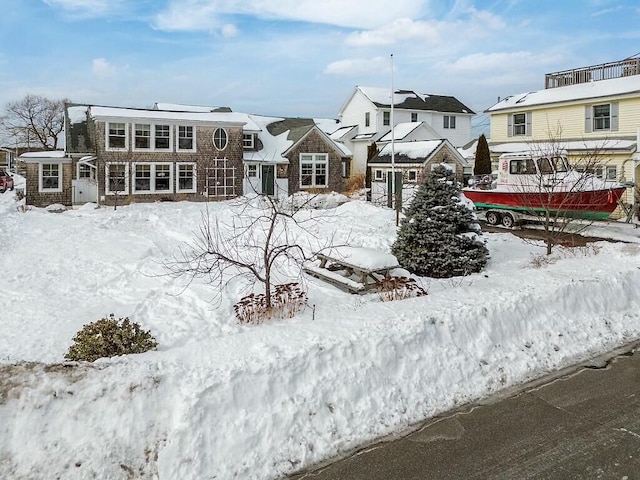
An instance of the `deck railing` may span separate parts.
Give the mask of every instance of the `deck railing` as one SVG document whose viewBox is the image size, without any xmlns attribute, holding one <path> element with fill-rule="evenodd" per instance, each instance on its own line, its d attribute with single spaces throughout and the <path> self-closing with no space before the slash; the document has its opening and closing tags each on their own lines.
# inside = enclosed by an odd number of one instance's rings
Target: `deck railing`
<svg viewBox="0 0 640 480">
<path fill-rule="evenodd" d="M 550 73 L 545 75 L 545 88 L 547 89 L 596 81 L 623 77 L 640 74 L 640 58 L 632 58 L 624 60 L 586 67 Z"/>
</svg>

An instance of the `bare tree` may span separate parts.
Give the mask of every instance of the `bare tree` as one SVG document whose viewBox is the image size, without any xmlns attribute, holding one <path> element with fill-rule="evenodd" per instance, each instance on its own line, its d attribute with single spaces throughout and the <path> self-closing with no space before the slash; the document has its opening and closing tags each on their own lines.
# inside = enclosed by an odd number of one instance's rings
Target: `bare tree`
<svg viewBox="0 0 640 480">
<path fill-rule="evenodd" d="M 605 145 L 594 147 L 585 144 L 582 155 L 569 164 L 559 133 L 555 135 L 549 134 L 549 142 L 530 144 L 528 155 L 517 159 L 510 158 L 508 168 L 517 182 L 514 192 L 525 214 L 541 228 L 541 238 L 545 242 L 547 255 L 551 254 L 554 246 L 563 244 L 567 236 L 581 234 L 597 219 L 608 216 L 607 208 L 614 209 L 624 188 L 615 182 L 607 182 L 596 174 L 603 169 L 603 152 Z M 503 212 L 503 223 L 509 224 L 515 217 L 509 213 Z"/>
<path fill-rule="evenodd" d="M 318 217 L 311 214 L 302 217 L 301 212 L 309 203 L 310 199 L 297 205 L 292 202 L 283 202 L 266 195 L 254 197 L 240 197 L 228 203 L 236 211 L 227 222 L 210 215 L 208 207 L 203 215 L 199 230 L 193 242 L 177 257 L 164 265 L 173 277 L 189 277 L 189 282 L 196 278 L 205 278 L 208 283 L 217 287 L 216 297 L 220 299 L 225 285 L 231 278 L 244 277 L 250 286 L 262 284 L 267 312 L 272 308 L 272 293 L 277 275 L 284 267 L 293 265 L 300 272 L 304 261 L 311 259 L 315 253 L 323 249 L 321 245 L 306 240 L 303 246 L 301 242 L 310 236 L 301 234 L 318 225 Z"/>
<path fill-rule="evenodd" d="M 16 145 L 32 146 L 48 150 L 57 150 L 64 126 L 64 106 L 67 99 L 54 100 L 38 95 L 27 94 L 22 100 L 8 103 L 5 107 L 4 115 L 0 118 L 0 129 L 5 136 L 15 139 Z"/>
</svg>

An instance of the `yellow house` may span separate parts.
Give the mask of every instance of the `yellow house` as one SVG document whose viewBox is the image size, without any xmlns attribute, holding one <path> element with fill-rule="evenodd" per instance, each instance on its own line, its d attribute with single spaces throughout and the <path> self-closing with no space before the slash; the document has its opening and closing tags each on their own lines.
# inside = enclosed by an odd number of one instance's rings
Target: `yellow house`
<svg viewBox="0 0 640 480">
<path fill-rule="evenodd" d="M 600 166 L 595 173 L 605 179 L 625 183 L 630 186 L 623 201 L 628 204 L 634 204 L 638 199 L 632 187 L 640 177 L 640 155 L 636 153 L 640 135 L 640 59 L 635 58 L 612 63 L 547 74 L 545 80 L 547 88 L 538 91 L 522 93 L 504 98 L 488 109 L 491 121 L 489 145 L 494 162 L 503 153 L 528 150 L 542 143 L 552 142 L 567 152 L 570 161 L 575 162 L 586 156 L 598 155 Z"/>
</svg>

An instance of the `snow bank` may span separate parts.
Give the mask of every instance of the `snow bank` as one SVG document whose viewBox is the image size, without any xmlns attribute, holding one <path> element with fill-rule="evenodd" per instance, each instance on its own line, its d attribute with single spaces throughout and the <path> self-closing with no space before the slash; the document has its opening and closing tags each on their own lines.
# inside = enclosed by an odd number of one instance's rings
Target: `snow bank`
<svg viewBox="0 0 640 480">
<path fill-rule="evenodd" d="M 211 304 L 211 287 L 198 280 L 189 285 L 163 275 L 162 262 L 177 252 L 197 231 L 203 205 L 177 202 L 102 209 L 84 208 L 52 215 L 40 209 L 17 213 L 11 194 L 0 195 L 0 246 L 5 269 L 0 281 L 4 301 L 0 321 L 0 478 L 125 478 L 193 479 L 212 478 L 275 478 L 435 414 L 610 349 L 640 336 L 640 244 L 598 243 L 599 253 L 589 250 L 556 257 L 554 262 L 535 270 L 531 258 L 544 250 L 505 233 L 486 235 L 492 258 L 485 272 L 464 278 L 445 280 L 420 279 L 429 296 L 383 304 L 376 295 L 352 296 L 314 279 L 307 279 L 309 307 L 294 319 L 257 326 L 236 325 L 231 309 L 241 285 L 231 281 L 220 304 Z M 160 343 L 158 351 L 84 364 L 59 364 L 78 328 L 111 312 L 129 317 L 154 333 Z M 395 235 L 394 212 L 362 202 L 349 202 L 330 211 L 309 235 L 388 252 Z M 230 221 L 230 203 L 209 204 L 212 212 Z M 639 231 L 629 228 L 624 234 L 638 242 Z M 299 277 L 291 267 L 289 281 Z"/>
</svg>

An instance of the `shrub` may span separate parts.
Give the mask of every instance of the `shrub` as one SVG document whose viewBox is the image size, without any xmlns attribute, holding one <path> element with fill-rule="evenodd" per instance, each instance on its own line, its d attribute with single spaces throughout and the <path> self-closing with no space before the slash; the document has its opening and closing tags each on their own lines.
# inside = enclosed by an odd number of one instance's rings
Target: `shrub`
<svg viewBox="0 0 640 480">
<path fill-rule="evenodd" d="M 429 293 L 417 283 L 414 278 L 398 277 L 388 277 L 390 278 L 385 278 L 373 285 L 373 288 L 378 292 L 380 300 L 385 302 L 388 301 L 400 300 L 415 297 L 424 296 Z"/>
<path fill-rule="evenodd" d="M 291 318 L 305 307 L 307 300 L 306 292 L 296 283 L 275 285 L 274 292 L 271 296 L 271 309 L 267 306 L 265 294 L 251 294 L 241 298 L 239 302 L 234 305 L 234 312 L 239 323 L 246 324 L 259 324 L 268 319 L 273 318 Z"/>
<path fill-rule="evenodd" d="M 347 194 L 351 194 L 356 192 L 366 187 L 365 181 L 366 177 L 365 174 L 353 174 L 346 180 L 346 184 L 345 186 Z"/>
<path fill-rule="evenodd" d="M 65 355 L 65 359 L 76 361 L 87 361 L 92 362 L 100 358 L 145 352 L 156 348 L 158 344 L 154 337 L 147 331 L 141 330 L 140 324 L 130 322 L 129 317 L 116 319 L 113 313 L 107 318 L 103 318 L 95 322 L 85 325 L 73 338 L 74 343 Z"/>
</svg>

